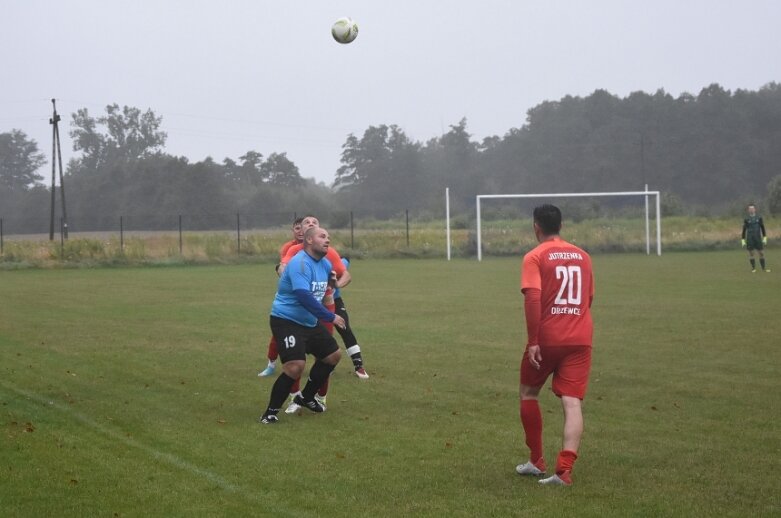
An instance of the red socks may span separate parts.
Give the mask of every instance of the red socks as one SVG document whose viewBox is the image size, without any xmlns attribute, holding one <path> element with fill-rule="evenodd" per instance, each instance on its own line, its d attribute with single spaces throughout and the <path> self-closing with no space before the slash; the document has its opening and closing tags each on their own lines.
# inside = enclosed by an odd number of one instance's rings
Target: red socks
<svg viewBox="0 0 781 518">
<path fill-rule="evenodd" d="M 530 459 L 533 464 L 543 471 L 545 470 L 544 461 L 542 461 L 542 466 L 538 465 L 538 461 L 542 460 L 543 455 L 542 448 L 542 417 L 538 402 L 538 400 L 521 400 L 520 407 L 520 417 L 524 429 L 526 440 L 526 444 L 530 450 Z"/>
<path fill-rule="evenodd" d="M 569 450 L 563 450 L 558 454 L 556 469 L 556 473 L 565 483 L 570 484 L 572 483 L 571 474 L 574 464 L 578 456 L 576 452 Z"/>
<path fill-rule="evenodd" d="M 267 357 L 270 361 L 275 361 L 278 356 L 277 344 L 276 339 L 272 336 L 269 342 L 268 348 Z"/>
<path fill-rule="evenodd" d="M 322 397 L 326 397 L 328 390 L 329 387 L 330 375 L 317 391 L 318 395 Z"/>
<path fill-rule="evenodd" d="M 329 385 L 330 377 L 328 377 L 321 387 L 320 387 L 317 392 L 321 397 L 325 397 L 327 394 Z M 296 379 L 293 385 L 290 390 L 291 395 L 300 391 L 300 378 Z"/>
</svg>

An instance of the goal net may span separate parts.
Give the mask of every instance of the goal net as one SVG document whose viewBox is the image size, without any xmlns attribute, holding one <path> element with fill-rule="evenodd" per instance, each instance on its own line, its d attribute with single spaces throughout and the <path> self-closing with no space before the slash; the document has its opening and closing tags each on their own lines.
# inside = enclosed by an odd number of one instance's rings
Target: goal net
<svg viewBox="0 0 781 518">
<path fill-rule="evenodd" d="M 661 224 L 660 191 L 649 191 L 646 184 L 644 191 L 602 192 L 578 193 L 556 193 L 534 194 L 489 194 L 476 196 L 476 235 L 477 257 L 478 261 L 482 260 L 483 251 L 482 204 L 483 200 L 507 199 L 525 199 L 542 198 L 546 199 L 557 198 L 638 197 L 643 197 L 645 202 L 644 218 L 646 254 L 651 255 L 651 240 L 649 206 L 649 198 L 654 198 L 656 230 L 656 254 L 660 256 L 662 252 L 661 243 Z M 564 213 L 565 221 L 568 216 Z"/>
</svg>

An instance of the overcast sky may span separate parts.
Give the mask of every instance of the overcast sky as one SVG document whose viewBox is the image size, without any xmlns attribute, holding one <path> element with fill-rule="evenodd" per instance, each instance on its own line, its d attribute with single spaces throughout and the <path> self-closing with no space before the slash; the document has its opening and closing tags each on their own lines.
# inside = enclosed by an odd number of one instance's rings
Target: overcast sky
<svg viewBox="0 0 781 518">
<path fill-rule="evenodd" d="M 757 89 L 770 81 L 781 81 L 781 0 L 391 0 L 248 0 L 244 1 L 90 0 L 0 0 L 0 133 L 21 128 L 47 155 L 51 153 L 51 97 L 57 98 L 64 160 L 74 155 L 69 133 L 71 114 L 81 107 L 98 117 L 111 102 L 151 110 L 163 118 L 162 129 L 168 133 L 166 152 L 198 161 L 210 156 L 220 163 L 225 157 L 236 159 L 250 149 L 263 153 L 286 152 L 304 175 L 331 184 L 347 134 L 361 135 L 369 125 L 397 124 L 413 139 L 424 141 L 440 135 L 464 116 L 476 141 L 523 125 L 528 108 L 567 95 L 585 96 L 600 88 L 623 97 L 634 91 L 654 92 L 661 87 L 676 97 L 685 91 L 695 94 L 714 81 L 728 89 Z M 360 26 L 359 38 L 350 45 L 338 45 L 330 36 L 330 25 L 341 16 L 352 16 Z M 39 171 L 49 180 L 50 163 Z"/>
</svg>

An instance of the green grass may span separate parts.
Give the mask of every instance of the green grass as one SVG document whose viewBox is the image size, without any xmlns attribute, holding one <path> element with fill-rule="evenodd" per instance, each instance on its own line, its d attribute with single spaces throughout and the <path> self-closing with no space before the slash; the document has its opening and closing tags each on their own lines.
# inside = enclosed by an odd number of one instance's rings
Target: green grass
<svg viewBox="0 0 781 518">
<path fill-rule="evenodd" d="M 518 364 L 525 338 L 519 290 L 519 258 L 483 261 L 401 260 L 354 261 L 345 299 L 372 378 L 364 383 L 351 375 L 347 361 L 338 366 L 332 381 L 328 413 L 284 416 L 274 428 L 257 424 L 273 380 L 257 378 L 268 336 L 267 313 L 276 279 L 269 265 L 0 271 L 0 505 L 4 516 L 176 515 L 371 516 L 753 516 L 781 514 L 778 481 L 781 447 L 779 394 L 781 274 L 749 273 L 744 252 L 688 253 L 596 256 L 595 353 L 590 388 L 584 405 L 586 428 L 572 488 L 545 488 L 514 474 L 514 465 L 527 457 L 518 416 Z M 546 456 L 552 463 L 560 441 L 561 419 L 559 403 L 546 389 L 542 396 Z"/>
</svg>

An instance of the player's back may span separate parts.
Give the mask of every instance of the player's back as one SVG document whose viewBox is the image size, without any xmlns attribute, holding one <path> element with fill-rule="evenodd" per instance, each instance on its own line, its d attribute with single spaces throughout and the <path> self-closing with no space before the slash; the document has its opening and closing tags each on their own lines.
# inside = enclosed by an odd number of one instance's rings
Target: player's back
<svg viewBox="0 0 781 518">
<path fill-rule="evenodd" d="M 585 251 L 559 238 L 554 238 L 541 244 L 524 256 L 522 288 L 537 287 L 541 292 L 541 316 L 539 341 L 541 345 L 592 345 L 593 328 L 590 307 L 594 292 L 594 285 L 591 258 Z"/>
</svg>

